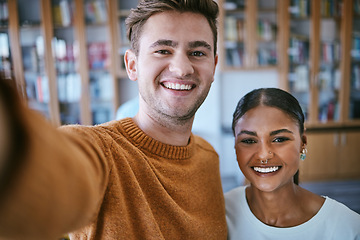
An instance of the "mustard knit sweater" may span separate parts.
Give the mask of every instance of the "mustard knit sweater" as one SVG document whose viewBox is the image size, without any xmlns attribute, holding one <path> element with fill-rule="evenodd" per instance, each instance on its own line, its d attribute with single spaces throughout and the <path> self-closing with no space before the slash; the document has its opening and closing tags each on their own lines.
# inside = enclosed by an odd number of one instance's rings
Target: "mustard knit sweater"
<svg viewBox="0 0 360 240">
<path fill-rule="evenodd" d="M 70 239 L 195 239 L 217 240 L 226 239 L 227 234 L 223 195 L 220 178 L 218 156 L 214 149 L 202 138 L 192 134 L 188 146 L 180 147 L 167 145 L 153 139 L 140 130 L 130 118 L 95 126 L 66 126 L 56 130 L 35 113 L 24 113 L 26 129 L 28 130 L 28 147 L 22 165 L 18 170 L 15 180 L 0 203 L 0 233 L 10 236 L 18 236 L 25 239 L 55 239 L 63 233 L 70 232 Z"/>
</svg>

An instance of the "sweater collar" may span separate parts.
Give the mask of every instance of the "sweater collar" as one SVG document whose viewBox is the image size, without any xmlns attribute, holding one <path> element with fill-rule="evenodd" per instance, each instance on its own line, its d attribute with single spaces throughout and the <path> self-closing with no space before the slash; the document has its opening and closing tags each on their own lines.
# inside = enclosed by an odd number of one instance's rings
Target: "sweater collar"
<svg viewBox="0 0 360 240">
<path fill-rule="evenodd" d="M 125 118 L 120 121 L 123 128 L 128 136 L 128 139 L 144 151 L 146 151 L 161 157 L 175 160 L 186 159 L 191 156 L 194 149 L 194 137 L 191 133 L 189 144 L 186 146 L 177 146 L 165 144 L 157 140 L 156 140 L 149 136 L 139 128 L 131 118 Z"/>
</svg>

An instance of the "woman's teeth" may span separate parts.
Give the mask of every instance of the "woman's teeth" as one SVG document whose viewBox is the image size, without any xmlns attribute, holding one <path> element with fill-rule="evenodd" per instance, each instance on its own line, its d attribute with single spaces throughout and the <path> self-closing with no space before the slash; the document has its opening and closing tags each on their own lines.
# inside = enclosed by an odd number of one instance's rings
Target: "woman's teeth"
<svg viewBox="0 0 360 240">
<path fill-rule="evenodd" d="M 253 169 L 258 172 L 263 173 L 269 173 L 277 171 L 279 168 L 280 167 L 265 167 L 267 168 L 261 167 L 254 167 Z"/>
</svg>

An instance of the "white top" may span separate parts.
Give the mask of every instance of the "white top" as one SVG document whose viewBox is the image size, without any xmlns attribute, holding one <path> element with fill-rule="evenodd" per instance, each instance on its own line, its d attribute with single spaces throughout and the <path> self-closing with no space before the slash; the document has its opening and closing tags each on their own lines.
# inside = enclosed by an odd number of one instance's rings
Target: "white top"
<svg viewBox="0 0 360 240">
<path fill-rule="evenodd" d="M 232 240 L 237 239 L 248 239 L 255 240 L 259 239 L 294 240 L 317 240 L 321 239 L 332 240 L 360 240 L 360 215 L 350 209 L 343 204 L 327 197 L 323 205 L 317 214 L 308 221 L 300 225 L 293 227 L 283 228 L 273 227 L 265 224 L 258 219 L 251 211 L 247 203 L 245 190 L 246 186 L 241 186 L 225 194 L 226 212 L 226 217 L 228 228 L 228 239 Z"/>
</svg>

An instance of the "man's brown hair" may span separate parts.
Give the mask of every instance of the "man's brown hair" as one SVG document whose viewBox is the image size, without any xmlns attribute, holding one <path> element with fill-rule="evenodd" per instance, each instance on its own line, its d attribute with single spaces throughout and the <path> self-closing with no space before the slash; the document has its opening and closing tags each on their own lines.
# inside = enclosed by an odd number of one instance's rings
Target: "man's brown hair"
<svg viewBox="0 0 360 240">
<path fill-rule="evenodd" d="M 217 3 L 212 0 L 142 0 L 135 9 L 132 9 L 130 14 L 126 20 L 127 32 L 127 36 L 131 43 L 131 47 L 134 51 L 137 56 L 139 52 L 139 41 L 142 31 L 142 29 L 148 18 L 155 14 L 167 11 L 188 12 L 199 13 L 206 17 L 211 28 L 213 34 L 214 40 L 214 55 L 216 55 L 217 47 L 217 19 L 219 12 Z"/>
</svg>

